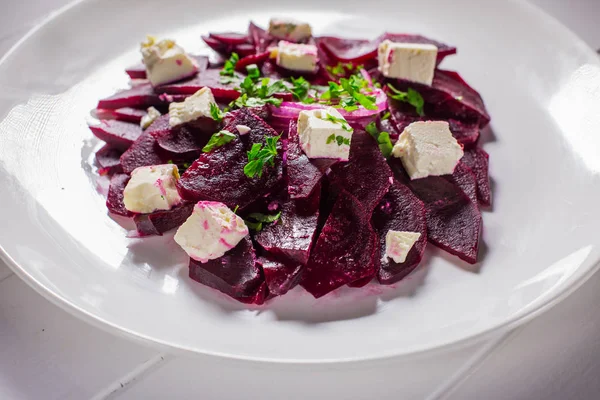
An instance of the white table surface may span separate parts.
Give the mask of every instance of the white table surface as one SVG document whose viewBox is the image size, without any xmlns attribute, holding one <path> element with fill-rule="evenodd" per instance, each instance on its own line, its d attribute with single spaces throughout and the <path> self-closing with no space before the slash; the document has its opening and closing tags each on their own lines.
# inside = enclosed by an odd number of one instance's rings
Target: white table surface
<svg viewBox="0 0 600 400">
<path fill-rule="evenodd" d="M 378 399 L 595 399 L 600 398 L 600 294 L 600 273 L 594 276 L 575 293 L 553 309 L 514 331 L 502 334 L 488 341 L 471 345 L 437 357 L 354 366 L 313 368 L 271 367 L 241 363 L 232 364 L 188 356 L 164 354 L 94 328 L 63 311 L 39 296 L 0 262 L 0 399 L 206 399 Z M 0 17 L 0 54 L 5 52 L 24 34 L 45 16 L 69 1 L 63 0 L 4 0 Z M 594 48 L 600 48 L 600 0 L 531 0 L 571 28 Z"/>
</svg>

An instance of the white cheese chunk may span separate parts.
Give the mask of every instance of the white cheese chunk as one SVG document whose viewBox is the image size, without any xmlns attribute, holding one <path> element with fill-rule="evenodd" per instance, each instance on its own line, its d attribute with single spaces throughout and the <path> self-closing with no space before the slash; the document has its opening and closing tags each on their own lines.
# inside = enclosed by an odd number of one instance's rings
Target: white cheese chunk
<svg viewBox="0 0 600 400">
<path fill-rule="evenodd" d="M 300 112 L 298 119 L 298 132 L 301 146 L 306 155 L 310 158 L 331 158 L 345 161 L 349 160 L 350 146 L 353 131 L 344 118 L 335 108 L 330 107 L 325 109 L 307 110 Z"/>
<path fill-rule="evenodd" d="M 156 108 L 152 107 L 151 107 L 147 109 L 147 115 L 143 116 L 140 122 L 140 125 L 142 129 L 146 129 L 157 119 L 161 116 L 161 114 Z"/>
<path fill-rule="evenodd" d="M 276 61 L 277 65 L 290 70 L 308 72 L 315 72 L 317 69 L 318 57 L 316 45 L 301 44 L 297 44 L 284 41 L 280 41 L 278 45 Z"/>
<path fill-rule="evenodd" d="M 434 73 L 436 67 L 438 50 L 436 46 L 429 44 L 398 43 L 385 40 L 379 45 L 378 52 L 379 69 L 385 77 L 403 79 L 427 85 L 431 85 L 433 81 Z"/>
<path fill-rule="evenodd" d="M 205 263 L 212 259 L 220 258 L 228 251 L 234 248 L 249 232 L 242 218 L 237 215 L 223 203 L 206 201 L 201 201 L 196 204 L 190 217 L 180 226 L 175 235 L 174 239 L 192 259 Z"/>
<path fill-rule="evenodd" d="M 196 92 L 195 94 L 187 98 L 183 102 L 177 103 L 171 103 L 169 106 L 169 124 L 173 127 L 178 125 L 196 120 L 203 117 L 212 118 L 211 111 L 211 104 L 217 105 L 214 97 L 210 88 L 204 87 Z"/>
<path fill-rule="evenodd" d="M 312 34 L 311 26 L 307 23 L 292 19 L 283 19 L 275 18 L 270 20 L 268 31 L 269 34 L 277 38 L 297 42 L 303 41 L 310 38 Z"/>
<path fill-rule="evenodd" d="M 147 40 L 141 44 L 141 51 L 144 63 L 146 67 L 148 79 L 153 86 L 174 82 L 195 75 L 198 71 L 198 67 L 196 61 L 192 58 L 179 46 L 173 40 L 165 40 L 157 41 L 153 36 L 148 36 Z"/>
<path fill-rule="evenodd" d="M 251 128 L 245 125 L 236 125 L 236 130 L 241 134 L 239 135 L 244 135 L 250 132 Z"/>
<path fill-rule="evenodd" d="M 413 122 L 405 128 L 394 147 L 392 153 L 396 157 L 401 158 L 402 163 L 411 179 L 415 179 L 433 176 L 452 174 L 457 164 L 464 154 L 462 147 L 452 135 L 448 122 L 444 121 Z"/>
<path fill-rule="evenodd" d="M 417 241 L 418 241 L 422 233 L 415 232 L 399 231 L 389 230 L 386 236 L 386 249 L 385 256 L 391 258 L 394 262 L 399 263 L 405 262 L 409 252 Z"/>
<path fill-rule="evenodd" d="M 124 204 L 126 209 L 132 212 L 145 214 L 160 210 L 168 210 L 182 202 L 176 187 L 176 183 L 179 178 L 178 166 L 171 164 L 160 165 L 139 167 L 132 171 L 131 177 L 124 190 Z"/>
</svg>

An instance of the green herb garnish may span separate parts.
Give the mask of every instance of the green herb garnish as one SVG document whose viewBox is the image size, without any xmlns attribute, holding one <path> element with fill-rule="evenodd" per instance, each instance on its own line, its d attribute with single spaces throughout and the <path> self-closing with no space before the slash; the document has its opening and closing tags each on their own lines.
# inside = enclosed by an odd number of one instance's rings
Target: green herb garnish
<svg viewBox="0 0 600 400">
<path fill-rule="evenodd" d="M 247 153 L 248 157 L 248 162 L 244 167 L 244 174 L 250 178 L 254 178 L 257 174 L 259 178 L 262 177 L 263 169 L 266 164 L 273 166 L 275 165 L 275 158 L 277 155 L 277 143 L 281 137 L 281 136 L 266 136 L 265 139 L 266 143 L 264 147 L 261 143 L 255 143 Z"/>
<path fill-rule="evenodd" d="M 246 65 L 246 69 L 249 77 L 254 81 L 258 80 L 258 79 L 260 76 L 260 71 L 257 65 L 256 64 L 252 64 L 247 66 Z"/>
<path fill-rule="evenodd" d="M 375 123 L 376 122 L 371 122 L 364 128 L 377 142 L 381 151 L 385 158 L 389 158 L 392 152 L 393 148 L 390 137 L 388 132 L 380 132 Z"/>
<path fill-rule="evenodd" d="M 280 219 L 281 215 L 281 211 L 274 215 L 268 215 L 260 213 L 253 213 L 248 216 L 245 222 L 249 229 L 254 230 L 252 231 L 258 232 L 262 230 L 264 224 L 268 223 L 272 223 Z"/>
<path fill-rule="evenodd" d="M 407 92 L 403 92 L 397 89 L 390 84 L 388 84 L 388 87 L 393 93 L 387 96 L 395 100 L 407 103 L 415 107 L 416 111 L 420 116 L 424 116 L 424 100 L 420 93 L 415 90 L 411 88 L 408 88 Z"/>
<path fill-rule="evenodd" d="M 381 120 L 385 120 L 389 119 L 391 115 L 389 111 L 386 111 L 382 117 Z"/>
<path fill-rule="evenodd" d="M 342 125 L 342 129 L 346 130 L 344 131 L 352 132 L 353 130 L 348 124 L 346 120 L 343 118 L 339 118 L 332 115 L 328 113 L 327 112 L 324 119 L 332 122 L 338 124 Z"/>
<path fill-rule="evenodd" d="M 269 78 L 262 79 L 260 83 L 255 83 L 249 75 L 240 85 L 241 96 L 230 104 L 230 107 L 235 107 L 239 108 L 248 107 L 256 107 L 263 106 L 267 104 L 271 104 L 277 106 L 281 104 L 282 100 L 272 97 L 275 94 L 285 92 L 287 89 L 285 85 L 282 81 L 276 81 L 271 84 Z"/>
<path fill-rule="evenodd" d="M 367 95 L 361 92 L 369 87 L 368 82 L 362 77 L 358 73 L 347 78 L 341 78 L 339 84 L 335 82 L 329 82 L 329 88 L 326 92 L 322 94 L 321 99 L 331 102 L 337 101 L 340 107 L 344 108 L 347 111 L 355 111 L 358 107 L 360 105 L 369 110 L 376 110 L 375 97 Z"/>
<path fill-rule="evenodd" d="M 233 213 L 237 213 L 237 212 L 239 209 L 239 205 L 236 205 L 233 211 Z"/>
<path fill-rule="evenodd" d="M 211 151 L 228 143 L 235 139 L 236 135 L 235 135 L 230 132 L 226 130 L 222 130 L 212 135 L 208 143 L 203 147 L 202 151 L 206 153 L 211 152 Z"/>
<path fill-rule="evenodd" d="M 340 135 L 336 136 L 335 134 L 331 134 L 326 140 L 326 144 L 332 144 L 330 143 L 336 142 L 338 146 L 344 145 L 350 145 L 350 139 L 344 137 Z"/>
<path fill-rule="evenodd" d="M 213 120 L 220 122 L 223 120 L 223 114 L 220 109 L 215 103 L 211 103 L 210 106 L 210 112 Z"/>
<path fill-rule="evenodd" d="M 294 78 L 292 76 L 291 81 L 294 86 L 289 90 L 294 96 L 298 100 L 304 103 L 314 103 L 315 100 L 311 97 L 309 97 L 309 93 L 311 89 L 311 85 L 304 77 Z"/>
<path fill-rule="evenodd" d="M 235 74 L 235 67 L 238 61 L 239 61 L 239 57 L 237 53 L 233 52 L 235 53 L 232 53 L 229 59 L 225 61 L 223 69 L 219 72 L 221 76 L 226 76 L 233 77 Z"/>
</svg>

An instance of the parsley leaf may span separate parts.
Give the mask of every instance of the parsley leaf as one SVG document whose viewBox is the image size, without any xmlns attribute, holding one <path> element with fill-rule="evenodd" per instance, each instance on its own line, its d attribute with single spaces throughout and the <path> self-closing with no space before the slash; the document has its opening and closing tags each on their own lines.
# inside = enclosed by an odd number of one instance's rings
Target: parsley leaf
<svg viewBox="0 0 600 400">
<path fill-rule="evenodd" d="M 351 132 L 354 130 L 348 125 L 347 121 L 343 118 L 339 118 L 332 115 L 328 113 L 325 113 L 325 120 L 327 120 L 337 124 L 341 124 L 343 129 L 346 131 Z"/>
<path fill-rule="evenodd" d="M 237 213 L 237 212 L 239 209 L 239 205 L 236 205 L 236 206 L 233 211 L 233 213 Z"/>
<path fill-rule="evenodd" d="M 235 135 L 230 132 L 226 130 L 222 130 L 212 135 L 208 143 L 203 147 L 202 151 L 206 153 L 210 152 L 216 148 L 220 147 L 230 142 L 235 139 L 236 135 Z"/>
<path fill-rule="evenodd" d="M 272 166 L 275 166 L 275 158 L 278 154 L 277 149 L 277 143 L 281 137 L 281 136 L 266 136 L 265 139 L 266 143 L 264 147 L 261 143 L 255 143 L 247 153 L 248 158 L 248 162 L 244 167 L 244 174 L 250 178 L 254 178 L 257 174 L 259 178 L 263 176 L 262 175 L 265 164 Z"/>
<path fill-rule="evenodd" d="M 416 111 L 420 116 L 424 116 L 424 100 L 420 93 L 415 90 L 411 88 L 408 88 L 407 92 L 403 92 L 397 89 L 390 84 L 388 84 L 388 88 L 393 92 L 388 94 L 388 97 L 398 101 L 405 102 L 415 107 Z"/>
<path fill-rule="evenodd" d="M 278 220 L 279 220 L 281 216 L 281 212 L 274 215 L 270 215 L 259 213 L 253 213 L 247 216 L 245 222 L 249 229 L 254 230 L 252 231 L 258 232 L 262 230 L 264 224 L 269 223 L 273 223 Z"/>
<path fill-rule="evenodd" d="M 262 230 L 263 226 L 264 225 L 260 222 L 254 222 L 245 220 L 245 223 L 249 229 L 255 231 L 255 232 L 259 232 Z"/>
<path fill-rule="evenodd" d="M 340 135 L 336 136 L 335 134 L 331 134 L 326 140 L 326 144 L 332 144 L 330 143 L 336 142 L 338 146 L 344 145 L 344 144 L 349 146 L 350 144 L 350 139 L 344 137 Z"/>
<path fill-rule="evenodd" d="M 309 97 L 309 93 L 311 86 L 309 82 L 303 77 L 295 78 L 291 76 L 291 81 L 294 86 L 289 90 L 294 96 L 298 100 L 304 103 L 309 102 L 314 102 L 314 100 Z"/>
<path fill-rule="evenodd" d="M 212 119 L 218 122 L 221 122 L 223 119 L 223 114 L 219 108 L 215 103 L 211 103 L 210 106 L 210 111 Z"/>
<path fill-rule="evenodd" d="M 392 152 L 393 148 L 390 137 L 388 132 L 380 132 L 375 123 L 376 122 L 371 122 L 364 128 L 377 142 L 381 151 L 385 158 L 389 158 Z"/>
<path fill-rule="evenodd" d="M 387 112 L 382 116 L 381 120 L 385 120 L 389 119 L 391 115 L 389 111 L 385 111 Z"/>
<path fill-rule="evenodd" d="M 246 65 L 246 69 L 249 77 L 254 81 L 256 81 L 260 76 L 260 71 L 257 65 L 255 64 L 251 64 L 247 66 Z"/>
<path fill-rule="evenodd" d="M 226 76 L 233 77 L 235 72 L 235 67 L 238 61 L 239 61 L 239 57 L 237 53 L 233 52 L 235 53 L 232 53 L 229 59 L 225 61 L 223 69 L 219 72 L 221 76 Z"/>
<path fill-rule="evenodd" d="M 329 88 L 326 92 L 322 94 L 321 99 L 331 101 L 338 100 L 340 106 L 344 108 L 347 111 L 352 111 L 357 110 L 359 104 L 365 108 L 371 110 L 376 110 L 375 97 L 366 95 L 361 92 L 369 87 L 368 83 L 363 77 L 356 74 L 346 78 L 341 78 L 339 84 L 335 82 L 329 82 Z"/>
<path fill-rule="evenodd" d="M 269 85 L 270 79 L 268 78 L 262 79 L 260 83 L 255 83 L 250 76 L 249 76 L 244 79 L 240 85 L 241 96 L 230 104 L 230 107 L 235 107 L 239 108 L 248 107 L 256 107 L 263 106 L 267 104 L 271 104 L 278 107 L 282 102 L 283 100 L 271 97 L 275 94 L 285 92 L 287 89 L 285 85 L 282 81 L 276 81 Z"/>
</svg>

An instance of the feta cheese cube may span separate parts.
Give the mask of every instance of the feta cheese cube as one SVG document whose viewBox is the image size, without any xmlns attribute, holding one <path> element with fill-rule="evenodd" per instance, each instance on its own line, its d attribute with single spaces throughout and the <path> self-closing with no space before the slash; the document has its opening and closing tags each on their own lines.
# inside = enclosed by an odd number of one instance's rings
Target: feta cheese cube
<svg viewBox="0 0 600 400">
<path fill-rule="evenodd" d="M 437 63 L 437 56 L 438 50 L 436 46 L 430 44 L 398 43 L 385 40 L 379 45 L 378 52 L 379 69 L 385 77 L 403 79 L 427 85 L 431 85 L 433 81 L 434 73 Z"/>
<path fill-rule="evenodd" d="M 236 129 L 239 133 L 240 135 L 244 135 L 250 132 L 251 128 L 245 125 L 236 125 Z"/>
<path fill-rule="evenodd" d="M 308 72 L 316 72 L 317 68 L 318 58 L 317 49 L 315 45 L 301 44 L 296 44 L 284 41 L 279 41 L 276 60 L 277 65 L 290 70 Z"/>
<path fill-rule="evenodd" d="M 184 123 L 191 122 L 203 117 L 212 119 L 211 110 L 211 104 L 217 105 L 214 97 L 210 88 L 204 87 L 196 92 L 195 94 L 187 98 L 183 102 L 177 103 L 171 103 L 169 106 L 169 123 L 171 127 L 173 127 Z"/>
<path fill-rule="evenodd" d="M 145 214 L 160 210 L 168 210 L 182 202 L 176 187 L 176 183 L 179 178 L 178 166 L 171 164 L 160 165 L 139 167 L 132 171 L 131 177 L 124 190 L 124 204 L 126 209 L 132 212 Z"/>
<path fill-rule="evenodd" d="M 198 71 L 198 67 L 196 61 L 185 53 L 186 52 L 172 40 L 165 40 L 157 41 L 153 36 L 148 36 L 147 41 L 141 44 L 141 51 L 144 63 L 146 67 L 148 79 L 153 86 L 174 82 L 195 75 Z"/>
<path fill-rule="evenodd" d="M 402 263 L 406 261 L 407 255 L 421 235 L 421 233 L 415 232 L 399 231 L 389 230 L 386 236 L 386 249 L 385 256 L 388 257 L 397 263 Z"/>
<path fill-rule="evenodd" d="M 298 132 L 301 146 L 306 155 L 310 158 L 330 158 L 339 159 L 346 162 L 349 158 L 350 146 L 353 131 L 344 118 L 335 108 L 331 107 L 324 109 L 306 110 L 300 112 L 298 119 Z"/>
<path fill-rule="evenodd" d="M 180 226 L 175 235 L 174 239 L 192 259 L 205 263 L 212 259 L 220 258 L 228 251 L 234 248 L 249 232 L 244 220 L 222 203 L 206 201 L 201 201 L 196 204 L 190 217 Z"/>
<path fill-rule="evenodd" d="M 152 107 L 151 107 L 147 109 L 147 115 L 143 116 L 140 122 L 140 124 L 141 128 L 145 130 L 146 129 L 157 119 L 161 116 L 161 114 L 156 108 Z"/>
<path fill-rule="evenodd" d="M 297 42 L 303 41 L 310 38 L 312 34 L 311 26 L 307 23 L 292 19 L 279 19 L 275 18 L 270 20 L 268 31 L 269 34 L 277 38 Z"/>
<path fill-rule="evenodd" d="M 452 135 L 448 122 L 444 121 L 413 122 L 405 128 L 394 147 L 392 153 L 396 157 L 401 158 L 402 163 L 411 179 L 415 179 L 433 176 L 452 174 L 457 164 L 464 154 L 462 147 Z"/>
</svg>

